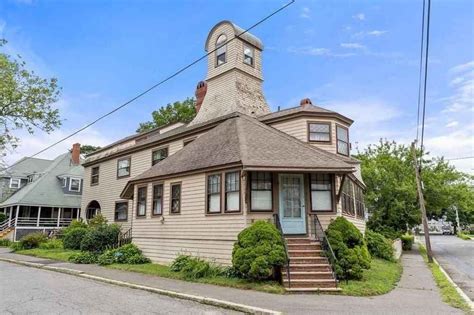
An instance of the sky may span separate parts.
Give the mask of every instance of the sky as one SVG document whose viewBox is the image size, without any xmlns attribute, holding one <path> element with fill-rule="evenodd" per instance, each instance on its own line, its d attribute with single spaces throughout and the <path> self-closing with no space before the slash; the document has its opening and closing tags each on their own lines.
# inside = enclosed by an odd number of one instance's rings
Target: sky
<svg viewBox="0 0 474 315">
<path fill-rule="evenodd" d="M 22 157 L 33 154 L 131 98 L 204 54 L 204 43 L 210 29 L 221 20 L 231 20 L 245 29 L 287 2 L 278 0 L 268 1 L 225 0 L 221 1 L 79 0 L 2 0 L 0 4 L 0 38 L 5 38 L 9 43 L 0 50 L 14 56 L 21 55 L 29 68 L 42 77 L 56 77 L 62 89 L 60 99 L 54 106 L 59 109 L 63 124 L 59 130 L 47 135 L 38 129 L 32 137 L 21 131 L 16 133 L 22 140 L 17 150 L 8 154 L 6 163 L 12 163 Z M 264 93 L 272 111 L 297 106 L 300 100 L 307 97 L 316 105 L 336 111 L 355 120 L 350 135 L 354 153 L 382 139 L 408 144 L 416 137 L 422 1 L 395 0 L 383 1 L 323 1 L 297 0 L 294 4 L 251 31 L 264 43 L 263 59 Z M 474 150 L 474 0 L 432 0 L 432 6 L 425 139 L 425 148 L 433 155 L 448 158 L 473 157 Z M 42 154 L 42 158 L 53 158 L 69 149 L 74 142 L 102 146 L 134 133 L 139 123 L 150 120 L 152 111 L 168 103 L 194 96 L 196 83 L 206 77 L 206 64 L 204 60 L 147 95 L 81 133 Z M 450 161 L 460 170 L 474 174 L 474 158 Z"/>
</svg>

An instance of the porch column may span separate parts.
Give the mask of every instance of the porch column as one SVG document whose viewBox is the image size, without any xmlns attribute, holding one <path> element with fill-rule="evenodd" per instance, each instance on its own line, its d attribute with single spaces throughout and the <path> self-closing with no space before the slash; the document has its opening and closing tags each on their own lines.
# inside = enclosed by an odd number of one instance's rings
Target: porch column
<svg viewBox="0 0 474 315">
<path fill-rule="evenodd" d="M 12 226 L 11 225 L 12 213 L 12 208 L 11 206 L 7 209 L 9 210 L 8 219 L 8 227 Z"/>
<path fill-rule="evenodd" d="M 40 225 L 41 208 L 41 206 L 39 206 L 38 209 L 37 223 L 37 227 L 41 226 Z"/>
<path fill-rule="evenodd" d="M 20 205 L 17 205 L 16 210 L 16 214 L 14 226 L 15 227 L 14 232 L 13 242 L 14 241 L 16 241 L 17 229 L 18 231 L 17 226 L 19 213 L 20 207 Z"/>
<path fill-rule="evenodd" d="M 75 219 L 79 220 L 80 218 L 80 212 L 81 208 L 77 208 L 77 213 L 76 217 L 78 217 Z"/>
<path fill-rule="evenodd" d="M 58 208 L 57 224 L 58 229 L 60 226 L 60 221 L 62 208 Z"/>
</svg>

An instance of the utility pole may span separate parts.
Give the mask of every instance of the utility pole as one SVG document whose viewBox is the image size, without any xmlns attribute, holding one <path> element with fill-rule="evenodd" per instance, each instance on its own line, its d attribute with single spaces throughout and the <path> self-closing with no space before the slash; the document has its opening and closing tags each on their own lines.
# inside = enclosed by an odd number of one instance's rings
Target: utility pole
<svg viewBox="0 0 474 315">
<path fill-rule="evenodd" d="M 420 170 L 417 159 L 416 155 L 416 151 L 415 142 L 412 142 L 412 148 L 415 170 L 416 180 L 418 195 L 419 202 L 422 214 L 422 219 L 426 248 L 427 252 L 428 260 L 431 264 L 433 261 L 433 257 L 431 247 L 429 232 L 428 223 L 426 213 L 425 203 L 423 193 L 423 187 L 420 176 Z"/>
<path fill-rule="evenodd" d="M 455 211 L 456 215 L 456 220 L 457 228 L 456 232 L 459 231 L 461 231 L 461 228 L 460 223 L 458 210 L 457 206 L 454 206 Z"/>
</svg>

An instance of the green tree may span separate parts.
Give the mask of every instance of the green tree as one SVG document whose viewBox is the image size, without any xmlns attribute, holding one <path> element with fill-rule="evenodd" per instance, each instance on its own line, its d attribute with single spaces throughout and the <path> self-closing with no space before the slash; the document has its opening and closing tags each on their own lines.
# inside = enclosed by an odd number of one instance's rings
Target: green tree
<svg viewBox="0 0 474 315">
<path fill-rule="evenodd" d="M 102 148 L 99 146 L 95 146 L 86 144 L 81 146 L 81 153 L 86 155 L 89 154 L 90 154 Z"/>
<path fill-rule="evenodd" d="M 26 64 L 19 55 L 15 58 L 3 52 L 0 52 L 0 156 L 5 156 L 7 151 L 16 148 L 19 143 L 19 139 L 14 133 L 15 130 L 25 129 L 32 135 L 36 128 L 48 133 L 60 127 L 61 123 L 58 110 L 53 108 L 52 104 L 58 100 L 60 89 L 55 78 L 48 79 L 44 79 L 38 76 L 32 71 L 26 70 Z M 0 48 L 6 44 L 6 40 L 0 39 Z"/>
<path fill-rule="evenodd" d="M 188 98 L 181 102 L 177 101 L 172 104 L 170 103 L 156 111 L 152 111 L 152 121 L 145 122 L 140 124 L 136 132 L 142 132 L 146 131 L 169 124 L 178 122 L 187 123 L 191 121 L 195 117 L 196 113 L 195 106 L 195 102 L 194 98 Z"/>
<path fill-rule="evenodd" d="M 412 227 L 421 223 L 421 216 L 418 203 L 414 170 L 413 155 L 409 146 L 399 145 L 394 142 L 381 141 L 376 145 L 371 145 L 363 152 L 355 156 L 361 161 L 362 175 L 367 186 L 365 200 L 371 215 L 368 224 L 369 228 L 390 237 L 394 237 Z M 428 218 L 438 218 L 447 214 L 449 209 L 456 206 L 462 214 L 465 224 L 472 218 L 472 212 L 474 208 L 474 192 L 471 184 L 473 177 L 458 171 L 441 158 L 429 158 L 429 154 L 424 154 L 423 159 L 422 176 Z M 416 152 L 419 157 L 421 152 Z"/>
</svg>

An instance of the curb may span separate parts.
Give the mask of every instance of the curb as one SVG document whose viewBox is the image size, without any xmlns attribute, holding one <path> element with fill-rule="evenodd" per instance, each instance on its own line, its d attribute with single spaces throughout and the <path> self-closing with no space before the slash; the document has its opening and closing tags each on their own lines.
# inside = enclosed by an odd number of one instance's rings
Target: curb
<svg viewBox="0 0 474 315">
<path fill-rule="evenodd" d="M 124 287 L 146 291 L 153 293 L 195 302 L 203 304 L 251 314 L 260 315 L 281 315 L 281 312 L 255 307 L 222 300 L 172 291 L 168 290 L 145 286 L 136 284 L 102 277 L 88 274 L 84 272 L 68 268 L 50 266 L 43 264 L 24 261 L 0 257 L 0 261 L 21 265 L 34 268 L 72 275 L 79 277 Z"/>
</svg>

